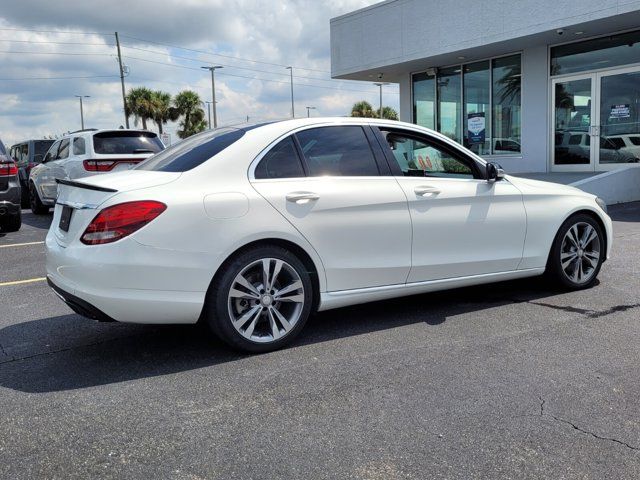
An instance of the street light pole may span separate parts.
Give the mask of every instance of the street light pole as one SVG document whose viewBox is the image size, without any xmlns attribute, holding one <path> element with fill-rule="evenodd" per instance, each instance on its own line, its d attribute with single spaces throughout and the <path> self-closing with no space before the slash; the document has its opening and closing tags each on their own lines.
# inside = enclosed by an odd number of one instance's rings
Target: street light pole
<svg viewBox="0 0 640 480">
<path fill-rule="evenodd" d="M 215 83 L 215 70 L 223 68 L 223 66 L 218 65 L 214 66 L 202 66 L 201 68 L 211 71 L 212 93 L 212 99 L 213 121 L 213 127 L 217 129 L 217 113 L 216 106 Z"/>
<path fill-rule="evenodd" d="M 317 108 L 314 106 L 306 106 L 307 112 L 307 118 L 311 117 L 310 116 L 310 110 L 314 110 Z"/>
<path fill-rule="evenodd" d="M 211 106 L 212 102 L 210 101 L 205 101 L 206 105 L 207 103 L 208 119 L 208 124 L 210 130 L 211 128 Z"/>
<path fill-rule="evenodd" d="M 384 85 L 388 85 L 388 83 L 386 82 L 381 82 L 377 83 L 374 83 L 374 85 L 379 86 L 379 98 L 380 96 L 379 105 L 379 118 L 383 119 L 383 112 L 382 93 L 382 88 Z"/>
<path fill-rule="evenodd" d="M 292 118 L 295 118 L 294 101 L 293 79 L 293 70 L 292 66 L 289 66 L 285 68 L 290 70 L 290 76 L 291 96 L 291 114 Z"/>
<path fill-rule="evenodd" d="M 83 105 L 83 98 L 90 98 L 90 96 L 86 95 L 75 95 L 76 98 L 79 98 L 80 105 L 81 125 L 81 129 L 84 130 L 84 124 Z"/>
</svg>

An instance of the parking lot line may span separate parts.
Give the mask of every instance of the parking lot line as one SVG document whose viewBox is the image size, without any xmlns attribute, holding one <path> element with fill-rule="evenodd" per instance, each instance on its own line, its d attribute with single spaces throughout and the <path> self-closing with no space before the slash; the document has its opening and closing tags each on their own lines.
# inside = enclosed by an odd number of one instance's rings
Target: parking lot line
<svg viewBox="0 0 640 480">
<path fill-rule="evenodd" d="M 6 282 L 2 282 L 0 283 L 0 287 L 7 286 L 15 285 L 38 282 L 47 280 L 46 279 L 46 277 L 37 277 L 39 278 L 34 278 L 30 279 L 13 281 Z"/>
<path fill-rule="evenodd" d="M 34 242 L 30 242 L 14 244 L 2 245 L 0 245 L 0 249 L 5 248 L 13 247 L 26 246 L 33 245 L 44 244 L 44 241 L 38 241 Z"/>
</svg>

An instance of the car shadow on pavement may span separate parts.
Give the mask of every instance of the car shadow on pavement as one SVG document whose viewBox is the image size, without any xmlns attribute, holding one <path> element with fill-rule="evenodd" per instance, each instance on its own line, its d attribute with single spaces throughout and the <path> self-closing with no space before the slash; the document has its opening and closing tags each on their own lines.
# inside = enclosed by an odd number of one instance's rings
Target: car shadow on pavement
<svg viewBox="0 0 640 480">
<path fill-rule="evenodd" d="M 22 210 L 22 223 L 31 227 L 38 229 L 48 230 L 52 221 L 53 217 L 52 210 L 49 214 L 36 215 L 26 210 Z"/>
<path fill-rule="evenodd" d="M 176 373 L 243 359 L 248 356 L 231 350 L 207 333 L 203 326 L 149 326 L 93 322 L 74 314 L 70 314 L 11 325 L 0 330 L 0 386 L 30 393 L 40 393 L 78 389 Z M 556 295 L 557 291 L 548 290 L 543 281 L 538 279 L 528 279 L 420 295 L 321 312 L 312 317 L 292 347 L 298 347 L 421 323 L 433 327 L 443 324 L 448 317 Z"/>
<path fill-rule="evenodd" d="M 640 201 L 627 203 L 609 206 L 608 211 L 609 215 L 613 221 L 626 222 L 640 222 Z"/>
</svg>

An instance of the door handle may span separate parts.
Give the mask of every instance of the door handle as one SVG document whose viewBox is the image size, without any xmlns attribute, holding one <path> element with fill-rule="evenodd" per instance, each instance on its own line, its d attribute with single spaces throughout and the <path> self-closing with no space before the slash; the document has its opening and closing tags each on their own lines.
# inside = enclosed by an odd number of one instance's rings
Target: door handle
<svg viewBox="0 0 640 480">
<path fill-rule="evenodd" d="M 419 196 L 434 195 L 441 193 L 441 192 L 438 188 L 431 186 L 417 186 L 414 190 L 415 194 Z"/>
<path fill-rule="evenodd" d="M 312 192 L 292 192 L 286 195 L 286 200 L 293 203 L 300 204 L 306 204 L 312 201 L 317 201 L 320 197 L 316 194 Z"/>
</svg>

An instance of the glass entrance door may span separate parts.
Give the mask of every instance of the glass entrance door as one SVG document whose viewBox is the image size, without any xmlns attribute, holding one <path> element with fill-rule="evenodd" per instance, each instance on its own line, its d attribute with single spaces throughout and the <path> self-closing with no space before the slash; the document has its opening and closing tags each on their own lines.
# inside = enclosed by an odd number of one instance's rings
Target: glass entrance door
<svg viewBox="0 0 640 480">
<path fill-rule="evenodd" d="M 596 150 L 596 170 L 609 170 L 630 165 L 640 165 L 640 71 L 637 67 L 599 73 L 597 77 L 599 102 L 596 117 L 599 121 L 599 141 Z"/>
<path fill-rule="evenodd" d="M 594 89 L 595 85 L 595 75 L 591 74 L 553 80 L 552 87 L 553 122 L 552 149 L 552 163 L 554 171 L 588 171 L 594 169 L 595 150 L 592 137 L 597 134 L 597 130 L 593 125 L 592 121 L 595 117 Z"/>
</svg>

